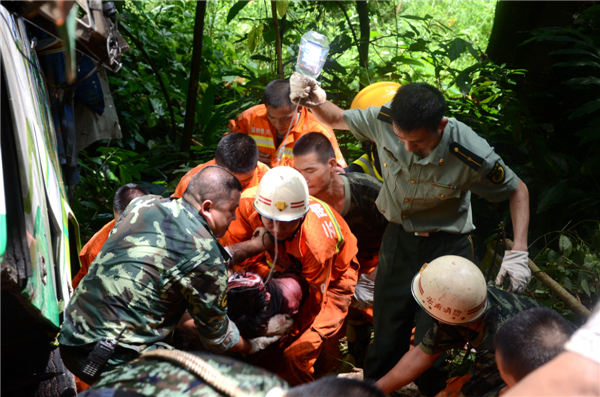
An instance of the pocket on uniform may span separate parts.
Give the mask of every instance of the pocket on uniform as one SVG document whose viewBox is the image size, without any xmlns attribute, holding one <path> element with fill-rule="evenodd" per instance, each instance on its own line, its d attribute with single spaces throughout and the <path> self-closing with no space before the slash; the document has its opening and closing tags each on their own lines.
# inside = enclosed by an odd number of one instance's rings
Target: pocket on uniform
<svg viewBox="0 0 600 397">
<path fill-rule="evenodd" d="M 402 164 L 398 163 L 393 160 L 387 155 L 383 156 L 380 156 L 383 175 L 386 184 L 390 192 L 394 192 L 397 187 L 396 182 L 399 177 L 402 170 Z"/>
<path fill-rule="evenodd" d="M 431 185 L 428 190 L 427 197 L 428 201 L 440 202 L 444 202 L 446 201 L 460 198 L 462 190 L 458 187 L 454 189 L 445 187 Z"/>
<path fill-rule="evenodd" d="M 328 291 L 327 294 L 327 302 L 317 317 L 316 317 L 311 326 L 312 330 L 316 332 L 324 339 L 328 338 L 335 334 L 341 327 L 347 314 L 351 302 L 352 296 L 333 293 Z"/>
</svg>

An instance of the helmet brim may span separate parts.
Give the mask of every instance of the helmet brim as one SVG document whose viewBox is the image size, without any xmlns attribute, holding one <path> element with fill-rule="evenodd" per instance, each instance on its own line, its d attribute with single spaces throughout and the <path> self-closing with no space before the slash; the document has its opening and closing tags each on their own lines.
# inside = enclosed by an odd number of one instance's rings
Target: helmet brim
<svg viewBox="0 0 600 397">
<path fill-rule="evenodd" d="M 437 316 L 433 313 L 426 307 L 424 305 L 422 301 L 424 292 L 419 288 L 419 283 L 421 275 L 421 272 L 418 272 L 414 277 L 411 286 L 411 292 L 414 298 L 418 304 L 428 315 L 441 322 L 446 324 L 455 325 L 459 326 L 472 323 L 478 320 L 488 311 L 489 307 L 489 300 L 486 299 L 486 307 L 481 311 L 480 315 L 468 321 L 456 322 L 451 322 L 446 319 L 441 318 Z"/>
<path fill-rule="evenodd" d="M 268 215 L 258 209 L 255 203 L 253 203 L 253 206 L 255 210 L 256 210 L 258 214 L 268 219 L 273 221 L 286 222 L 291 222 L 302 218 L 308 213 L 308 209 L 302 214 L 298 216 L 294 217 L 287 216 L 283 216 L 279 218 L 275 218 L 271 215 L 273 214 Z"/>
</svg>

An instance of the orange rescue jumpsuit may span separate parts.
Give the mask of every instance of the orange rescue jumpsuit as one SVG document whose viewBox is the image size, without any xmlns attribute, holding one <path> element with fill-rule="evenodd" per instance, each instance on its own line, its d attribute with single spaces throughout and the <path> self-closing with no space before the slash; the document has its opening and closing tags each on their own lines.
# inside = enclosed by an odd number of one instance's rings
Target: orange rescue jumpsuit
<svg viewBox="0 0 600 397">
<path fill-rule="evenodd" d="M 181 198 L 183 194 L 187 188 L 192 178 L 199 172 L 206 167 L 213 165 L 217 165 L 216 160 L 214 159 L 202 164 L 201 164 L 189 171 L 183 176 L 176 188 L 175 192 L 170 196 L 173 198 Z M 243 191 L 247 189 L 258 185 L 263 176 L 268 172 L 270 168 L 261 162 L 257 162 L 257 166 L 254 171 L 253 175 L 246 186 L 243 186 Z"/>
<path fill-rule="evenodd" d="M 338 165 L 342 167 L 348 167 L 339 148 L 337 140 L 333 131 L 330 127 L 320 123 L 315 116 L 304 107 L 299 107 L 300 112 L 300 116 L 297 123 L 290 132 L 287 139 L 276 149 L 276 131 L 273 125 L 269 121 L 267 117 L 267 110 L 265 105 L 261 104 L 248 109 L 241 114 L 234 120 L 230 120 L 228 126 L 231 133 L 238 132 L 250 135 L 256 142 L 260 152 L 271 156 L 271 167 L 277 167 L 277 152 L 283 146 L 283 155 L 281 163 L 278 165 L 293 167 L 294 163 L 292 150 L 295 143 L 301 136 L 309 132 L 319 132 L 327 136 L 331 143 L 334 149 Z"/>
<path fill-rule="evenodd" d="M 341 216 L 325 203 L 312 197 L 309 204 L 310 208 L 295 238 L 278 245 L 278 253 L 282 258 L 276 262 L 278 270 L 282 270 L 281 263 L 293 263 L 301 265 L 302 274 L 309 284 L 309 295 L 295 317 L 294 331 L 277 346 L 272 347 L 256 364 L 274 372 L 292 385 L 313 381 L 314 365 L 322 349 L 326 349 L 331 344 L 339 351 L 338 341 L 341 328 L 348 313 L 358 276 L 357 249 L 356 239 Z M 262 225 L 259 215 L 253 207 L 256 188 L 252 188 L 243 193 L 236 215 L 237 219 L 232 222 L 226 235 L 220 240 L 228 245 L 248 240 L 256 228 Z M 270 270 L 266 260 L 260 261 L 254 260 L 245 268 L 264 276 Z"/>
<path fill-rule="evenodd" d="M 90 264 L 93 262 L 107 239 L 116 222 L 116 219 L 114 219 L 108 223 L 87 242 L 79 254 L 81 266 L 81 268 L 72 281 L 73 288 L 76 288 L 83 277 L 88 273 Z"/>
</svg>

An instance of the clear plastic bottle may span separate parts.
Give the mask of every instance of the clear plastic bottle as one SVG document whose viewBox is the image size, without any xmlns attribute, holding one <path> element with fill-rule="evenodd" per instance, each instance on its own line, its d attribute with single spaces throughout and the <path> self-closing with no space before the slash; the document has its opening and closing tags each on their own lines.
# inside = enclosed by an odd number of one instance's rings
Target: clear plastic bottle
<svg viewBox="0 0 600 397">
<path fill-rule="evenodd" d="M 325 36 L 313 31 L 310 31 L 302 36 L 298 56 L 296 67 L 296 71 L 308 77 L 317 78 L 320 74 L 324 65 L 329 48 L 329 42 L 326 36 Z"/>
</svg>

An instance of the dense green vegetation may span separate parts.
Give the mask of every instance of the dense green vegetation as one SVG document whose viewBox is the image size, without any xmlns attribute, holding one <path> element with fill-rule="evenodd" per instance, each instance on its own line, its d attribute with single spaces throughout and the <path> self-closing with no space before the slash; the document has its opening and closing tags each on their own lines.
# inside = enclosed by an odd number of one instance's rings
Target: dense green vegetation
<svg viewBox="0 0 600 397">
<path fill-rule="evenodd" d="M 598 5 L 578 16 L 570 26 L 531 31 L 529 46 L 546 41 L 561 42 L 561 49 L 553 53 L 556 63 L 547 67 L 560 69 L 562 78 L 542 99 L 563 104 L 551 119 L 539 119 L 532 115 L 526 101 L 516 95 L 517 82 L 527 71 L 510 70 L 489 60 L 485 53 L 494 18 L 495 1 L 279 1 L 277 10 L 285 78 L 293 72 L 301 35 L 312 29 L 327 35 L 332 45 L 323 75 L 319 79 L 332 101 L 346 109 L 361 87 L 387 79 L 398 82 L 425 81 L 440 88 L 448 100 L 448 116 L 464 121 L 488 140 L 527 184 L 531 195 L 532 220 L 530 230 L 531 258 L 590 308 L 600 292 L 600 234 L 598 206 L 600 195 L 598 157 L 600 105 L 597 98 L 600 49 Z M 227 121 L 249 107 L 260 102 L 265 84 L 278 77 L 275 30 L 270 2 L 255 0 L 247 2 L 211 1 L 206 3 L 202 58 L 191 152 L 180 152 L 189 83 L 196 2 L 172 1 L 126 2 L 120 5 L 120 21 L 136 40 L 126 37 L 132 49 L 124 55 L 124 65 L 119 74 L 109 78 L 124 135 L 122 141 L 100 142 L 79 155 L 82 179 L 74 206 L 83 230 L 91 235 L 111 217 L 112 194 L 122 184 L 134 181 L 143 183 L 157 194 L 171 194 L 181 176 L 195 165 L 213 157 L 214 147 L 227 128 Z M 498 223 L 510 224 L 507 202 L 495 205 L 473 198 L 478 256 L 486 267 L 492 263 L 491 255 L 483 255 L 494 248 Z M 574 317 L 555 296 L 534 280 L 527 294 Z M 349 134 L 339 133 L 339 144 L 350 162 L 361 153 L 361 147 Z"/>
</svg>

